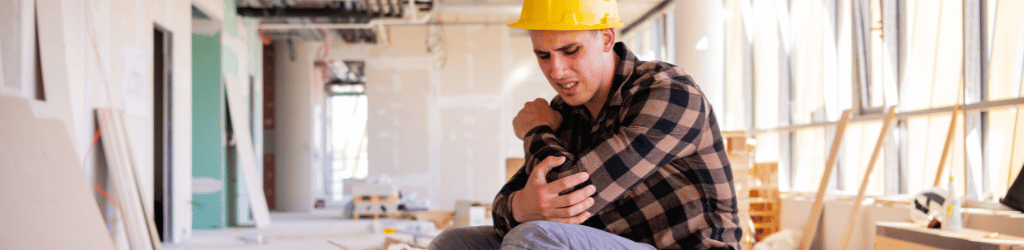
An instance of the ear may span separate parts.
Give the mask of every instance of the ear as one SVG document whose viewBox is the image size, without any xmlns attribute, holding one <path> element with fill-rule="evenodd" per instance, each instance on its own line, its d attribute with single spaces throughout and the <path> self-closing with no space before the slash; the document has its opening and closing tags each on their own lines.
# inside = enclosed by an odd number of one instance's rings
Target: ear
<svg viewBox="0 0 1024 250">
<path fill-rule="evenodd" d="M 609 28 L 600 31 L 600 35 L 602 39 L 602 45 L 604 52 L 608 52 L 613 51 L 616 39 L 616 34 L 613 28 Z"/>
</svg>

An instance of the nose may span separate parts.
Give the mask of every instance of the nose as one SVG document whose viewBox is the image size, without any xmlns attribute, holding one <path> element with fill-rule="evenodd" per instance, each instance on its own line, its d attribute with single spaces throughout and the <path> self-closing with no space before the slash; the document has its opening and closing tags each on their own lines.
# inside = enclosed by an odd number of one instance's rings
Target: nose
<svg viewBox="0 0 1024 250">
<path fill-rule="evenodd" d="M 551 62 L 550 77 L 554 80 L 561 80 L 571 75 L 569 68 L 569 63 L 567 59 L 563 57 L 552 55 L 551 58 Z"/>
</svg>

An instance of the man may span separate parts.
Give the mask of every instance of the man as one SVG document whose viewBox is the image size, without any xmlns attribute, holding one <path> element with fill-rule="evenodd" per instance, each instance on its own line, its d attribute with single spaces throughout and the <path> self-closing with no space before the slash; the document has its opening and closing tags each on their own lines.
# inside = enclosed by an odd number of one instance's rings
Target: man
<svg viewBox="0 0 1024 250">
<path fill-rule="evenodd" d="M 621 26 L 614 1 L 597 0 L 555 1 L 526 0 L 520 20 L 509 27 L 528 29 L 540 67 L 558 94 L 549 105 L 543 98 L 527 103 L 513 121 L 516 135 L 524 140 L 526 163 L 499 192 L 493 203 L 494 226 L 451 229 L 439 235 L 431 245 L 432 249 L 510 248 L 515 249 L 666 249 L 686 249 L 737 248 L 741 234 L 736 213 L 737 206 L 730 167 L 712 108 L 690 76 L 669 63 L 639 61 L 623 44 L 615 42 L 616 34 L 613 28 Z"/>
</svg>

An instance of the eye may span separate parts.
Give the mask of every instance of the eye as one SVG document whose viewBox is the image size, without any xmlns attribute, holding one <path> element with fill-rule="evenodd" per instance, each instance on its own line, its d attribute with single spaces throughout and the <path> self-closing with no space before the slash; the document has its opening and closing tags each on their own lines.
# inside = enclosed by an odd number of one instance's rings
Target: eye
<svg viewBox="0 0 1024 250">
<path fill-rule="evenodd" d="M 564 53 L 567 55 L 571 55 L 577 52 L 580 48 L 580 47 L 576 46 L 578 47 L 573 48 L 573 50 L 569 51 L 570 50 L 566 50 Z"/>
<path fill-rule="evenodd" d="M 550 54 L 538 54 L 538 57 L 541 59 L 546 60 L 550 58 Z"/>
</svg>

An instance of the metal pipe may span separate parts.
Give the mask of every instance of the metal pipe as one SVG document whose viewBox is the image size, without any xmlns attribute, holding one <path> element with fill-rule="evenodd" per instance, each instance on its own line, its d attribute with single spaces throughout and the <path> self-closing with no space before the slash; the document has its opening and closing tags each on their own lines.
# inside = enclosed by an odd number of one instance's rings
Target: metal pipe
<svg viewBox="0 0 1024 250">
<path fill-rule="evenodd" d="M 344 8 L 325 7 L 319 8 L 294 7 L 280 8 L 273 7 L 269 8 L 242 7 L 238 7 L 237 10 L 238 15 L 246 17 L 330 17 L 353 18 L 364 18 L 367 20 L 372 17 L 369 13 L 351 10 Z"/>
</svg>

